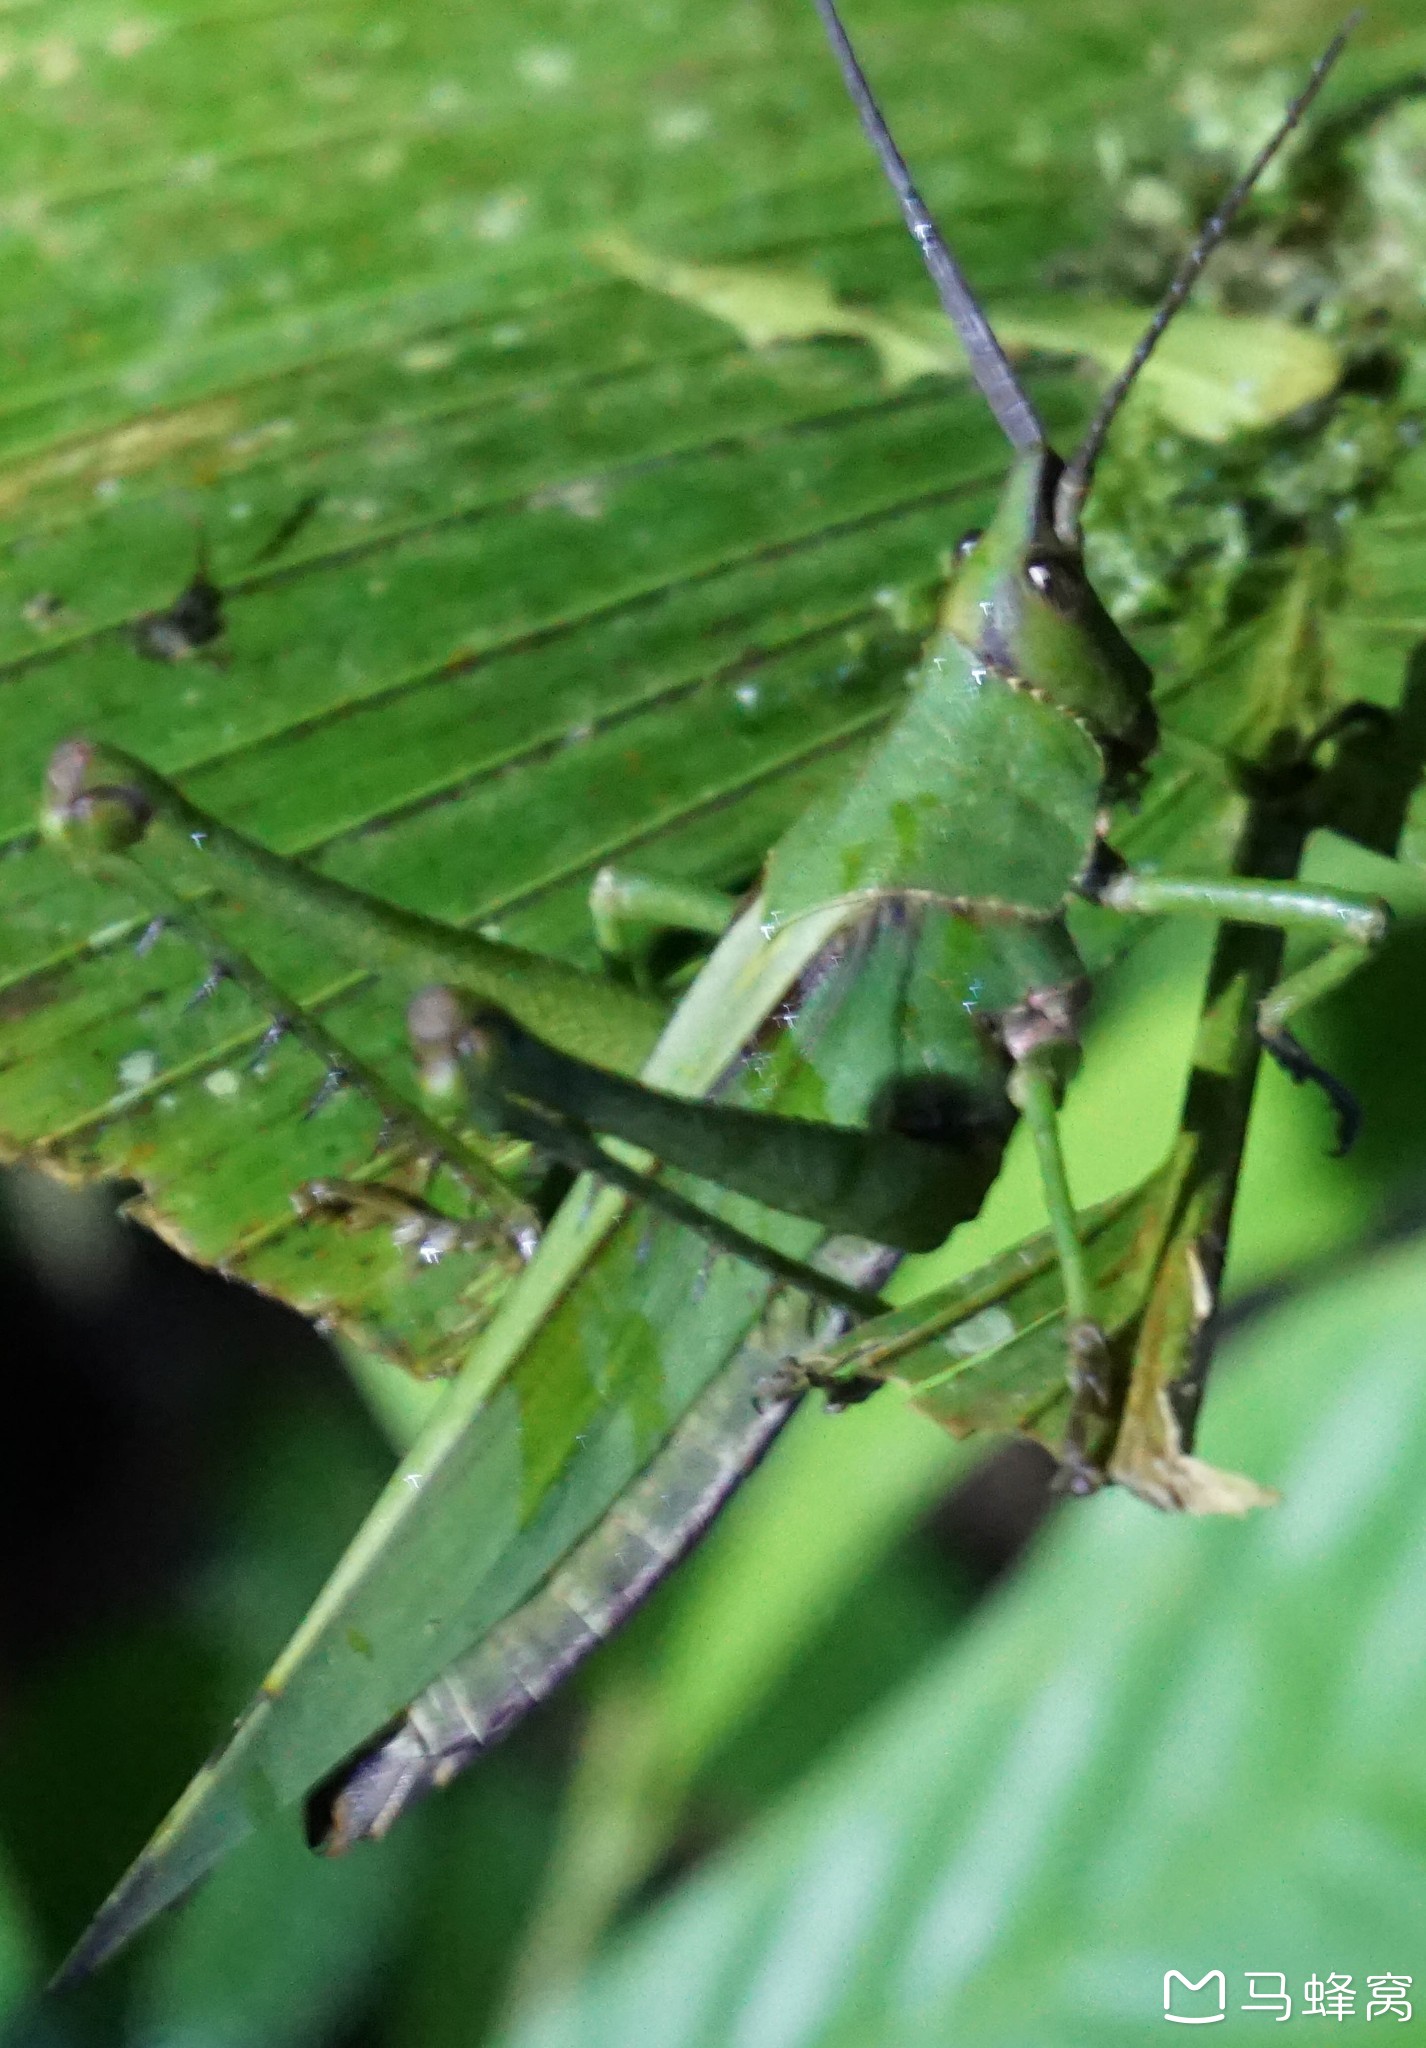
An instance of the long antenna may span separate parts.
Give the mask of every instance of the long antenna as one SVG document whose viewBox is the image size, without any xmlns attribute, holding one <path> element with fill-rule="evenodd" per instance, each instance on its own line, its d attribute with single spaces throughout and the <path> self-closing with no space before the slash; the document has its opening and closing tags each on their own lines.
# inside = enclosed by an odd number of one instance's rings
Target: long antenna
<svg viewBox="0 0 1426 2048">
<path fill-rule="evenodd" d="M 1073 544 L 1079 541 L 1081 512 L 1110 426 L 1148 358 L 1188 294 L 1206 262 L 1261 177 L 1320 90 L 1364 10 L 1358 9 L 1345 21 L 1314 66 L 1307 81 L 1253 161 L 1221 201 L 1181 263 L 1127 364 L 1105 393 L 1081 443 L 1066 468 L 1057 489 L 1055 523 L 1060 539 Z"/>
<path fill-rule="evenodd" d="M 943 307 L 954 324 L 969 357 L 972 374 L 1002 429 L 1017 451 L 1045 446 L 1045 433 L 1032 402 L 1020 384 L 985 315 L 916 188 L 869 87 L 832 0 L 814 0 L 864 128 L 901 205 L 902 211 L 937 289 Z"/>
</svg>

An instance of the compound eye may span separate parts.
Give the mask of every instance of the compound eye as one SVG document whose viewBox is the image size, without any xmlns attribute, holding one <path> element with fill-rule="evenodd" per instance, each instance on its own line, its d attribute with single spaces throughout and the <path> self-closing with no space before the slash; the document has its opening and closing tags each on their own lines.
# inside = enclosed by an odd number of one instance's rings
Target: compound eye
<svg viewBox="0 0 1426 2048">
<path fill-rule="evenodd" d="M 1078 597 L 1078 584 L 1074 576 L 1062 562 L 1045 556 L 1032 556 L 1025 562 L 1025 576 L 1032 587 L 1057 609 L 1068 612 L 1075 609 Z"/>
<path fill-rule="evenodd" d="M 954 558 L 957 562 L 962 561 L 970 555 L 983 537 L 983 529 L 971 529 L 961 536 L 954 549 Z"/>
</svg>

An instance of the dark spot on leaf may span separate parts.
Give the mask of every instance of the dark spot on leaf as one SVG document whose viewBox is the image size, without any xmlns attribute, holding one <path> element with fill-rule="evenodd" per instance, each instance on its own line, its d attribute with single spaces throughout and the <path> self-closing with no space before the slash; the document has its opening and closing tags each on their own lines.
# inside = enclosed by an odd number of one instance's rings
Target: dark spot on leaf
<svg viewBox="0 0 1426 2048">
<path fill-rule="evenodd" d="M 141 617 L 132 629 L 136 650 L 147 659 L 169 663 L 185 660 L 223 634 L 224 625 L 222 592 L 201 566 L 171 607 Z"/>
</svg>

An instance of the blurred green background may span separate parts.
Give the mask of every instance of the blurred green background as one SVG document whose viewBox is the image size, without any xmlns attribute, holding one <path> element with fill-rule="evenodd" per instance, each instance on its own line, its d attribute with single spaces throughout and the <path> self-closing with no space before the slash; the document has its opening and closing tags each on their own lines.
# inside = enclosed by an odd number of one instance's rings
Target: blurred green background
<svg viewBox="0 0 1426 2048">
<path fill-rule="evenodd" d="M 1384 957 L 1310 1022 L 1311 1045 L 1363 1098 L 1365 1136 L 1337 1162 L 1321 1102 L 1263 1075 L 1229 1272 L 1233 1309 L 1201 1440 L 1207 1455 L 1283 1489 L 1284 1506 L 1245 1525 L 1173 1525 L 1117 1497 L 1050 1510 L 1039 1456 L 950 1445 L 886 1397 L 838 1418 L 804 1414 L 698 1556 L 572 1690 L 385 1844 L 330 1867 L 306 1855 L 291 1817 L 261 1834 L 185 1910 L 91 1988 L 41 2003 L 37 1988 L 303 1612 L 429 1399 L 369 1353 L 354 1381 L 295 1317 L 183 1264 L 115 1215 L 111 1194 L 12 1173 L 0 1241 L 11 1443 L 0 1531 L 0 1999 L 18 2040 L 69 2044 L 833 2044 L 1138 2041 L 1162 2030 L 1163 1973 L 1224 1970 L 1233 2038 L 1261 2028 L 1244 1972 L 1351 1977 L 1365 2028 L 1372 1976 L 1426 1976 L 1425 1495 L 1426 1491 L 1426 932 L 1421 869 L 1328 843 L 1308 872 L 1390 895 L 1403 920 Z M 840 641 L 880 581 L 924 575 L 992 491 L 1000 458 L 961 389 L 930 379 L 893 398 L 857 344 L 811 344 L 754 358 L 719 324 L 608 277 L 584 246 L 612 223 L 685 258 L 814 265 L 840 289 L 914 296 L 918 283 L 806 8 L 790 0 L 501 6 L 12 5 L 0 12 L 0 332 L 14 376 L 0 412 L 0 682 L 6 690 L 0 1104 L 13 1153 L 46 1144 L 71 1172 L 135 1173 L 155 1139 L 137 1113 L 100 1118 L 140 972 L 99 948 L 47 980 L 65 935 L 96 922 L 28 836 L 44 751 L 83 719 L 179 772 L 201 802 L 359 881 L 587 958 L 581 893 L 610 847 L 731 885 L 887 700 L 828 688 Z M 1269 121 L 1335 22 L 1331 5 L 970 5 L 868 0 L 853 22 L 899 130 L 987 296 L 1155 283 L 1155 252 Z M 1409 459 L 1421 351 L 1426 129 L 1406 95 L 1346 162 L 1370 193 L 1351 320 L 1377 323 L 1401 460 L 1365 510 L 1329 636 L 1339 687 L 1393 701 L 1426 628 L 1423 493 Z M 1096 1200 L 1152 1168 L 1170 1135 L 1208 937 L 1158 933 L 1109 976 L 1069 1118 L 1076 1194 Z M 182 588 L 202 533 L 230 606 L 226 666 L 143 664 L 122 629 Z M 273 1203 L 315 1167 L 292 1123 L 310 1074 L 230 1138 L 210 1100 L 195 1176 L 267 1158 Z M 1426 34 L 1400 0 L 1361 27 L 1330 104 L 1420 79 Z M 983 1219 L 898 1281 L 902 1296 L 1039 1226 L 1027 1163 L 1017 1152 Z M 1141 610 L 1144 643 L 1169 657 L 1211 614 L 1212 548 Z M 141 992 L 161 1044 L 214 1053 L 229 1025 L 175 1022 L 195 962 L 176 957 Z M 508 770 L 471 785 L 468 731 L 513 706 Z M 1055 419 L 1082 418 L 1093 388 L 1061 363 L 1036 381 Z M 590 743 L 580 690 L 627 688 L 629 705 Z M 208 1228 L 164 1153 L 181 1237 Z M 1101 543 L 1129 612 L 1134 582 L 1107 529 Z M 462 698 L 462 663 L 488 657 L 484 699 Z M 527 724 L 547 690 L 563 745 Z M 263 548 L 306 505 L 288 554 Z"/>
</svg>

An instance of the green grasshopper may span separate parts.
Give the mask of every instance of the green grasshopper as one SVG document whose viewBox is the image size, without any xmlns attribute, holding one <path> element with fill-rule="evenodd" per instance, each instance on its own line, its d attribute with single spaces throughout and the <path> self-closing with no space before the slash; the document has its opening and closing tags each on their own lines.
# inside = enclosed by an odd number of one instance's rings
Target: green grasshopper
<svg viewBox="0 0 1426 2048">
<path fill-rule="evenodd" d="M 1137 790 L 1158 738 L 1149 671 L 1094 594 L 1083 565 L 1081 515 L 1112 420 L 1210 252 L 1338 58 L 1344 30 L 1198 239 L 1069 463 L 1063 462 L 914 187 L 829 0 L 816 0 L 853 99 L 1014 461 L 994 519 L 962 543 L 901 717 L 847 786 L 823 797 L 774 849 L 758 896 L 740 912 L 603 880 L 595 906 L 608 935 L 663 913 L 723 935 L 649 1055 L 658 1012 L 639 996 L 380 904 L 291 867 L 195 811 L 161 778 L 116 750 L 71 744 L 53 762 L 44 824 L 69 853 L 123 874 L 386 1109 L 391 1087 L 357 1064 L 256 965 L 224 949 L 222 892 L 259 902 L 404 982 L 424 1102 L 390 1099 L 391 1117 L 480 1191 L 495 1231 L 517 1238 L 530 1227 L 529 1191 L 502 1169 L 497 1142 L 513 1138 L 585 1172 L 459 1383 L 217 1761 L 200 1776 L 76 1950 L 71 1969 L 90 1968 L 203 1872 L 262 1808 L 306 1792 L 318 1752 L 331 1772 L 308 1809 L 313 1837 L 331 1849 L 383 1831 L 415 1796 L 452 1775 L 603 1639 L 706 1525 L 791 1408 L 766 1382 L 779 1360 L 814 1351 L 839 1383 L 838 1331 L 861 1317 L 862 1360 L 874 1357 L 884 1304 L 875 1290 L 898 1251 L 928 1248 L 979 1211 L 1018 1118 L 1028 1123 L 1043 1186 L 1062 1375 L 1072 1391 L 1063 1449 L 1068 1485 L 1085 1491 L 1115 1471 L 1115 1437 L 1135 1391 L 1123 1384 L 1096 1279 L 1099 1225 L 1076 1218 L 1061 1150 L 1057 1112 L 1076 1063 L 1090 980 L 1065 921 L 1077 898 L 1130 917 L 1184 913 L 1328 941 L 1319 958 L 1232 1013 L 1292 1074 L 1324 1085 L 1345 1120 L 1349 1105 L 1290 1034 L 1293 1015 L 1352 974 L 1387 928 L 1381 903 L 1249 874 L 1209 880 L 1133 872 L 1107 843 L 1109 811 Z M 558 1405 L 562 1450 L 522 1463 L 523 1417 Z M 458 1517 L 495 1496 L 509 1518 L 483 1550 Z M 411 1614 L 382 1607 L 384 1558 L 398 1552 Z M 646 1202 L 675 1225 L 651 1241 L 632 1211 Z M 315 1657 L 322 1681 L 299 1689 L 294 1676 Z M 648 1357 L 663 1374 L 649 1413 Z M 598 1472 L 577 1498 L 570 1474 Z"/>
</svg>

